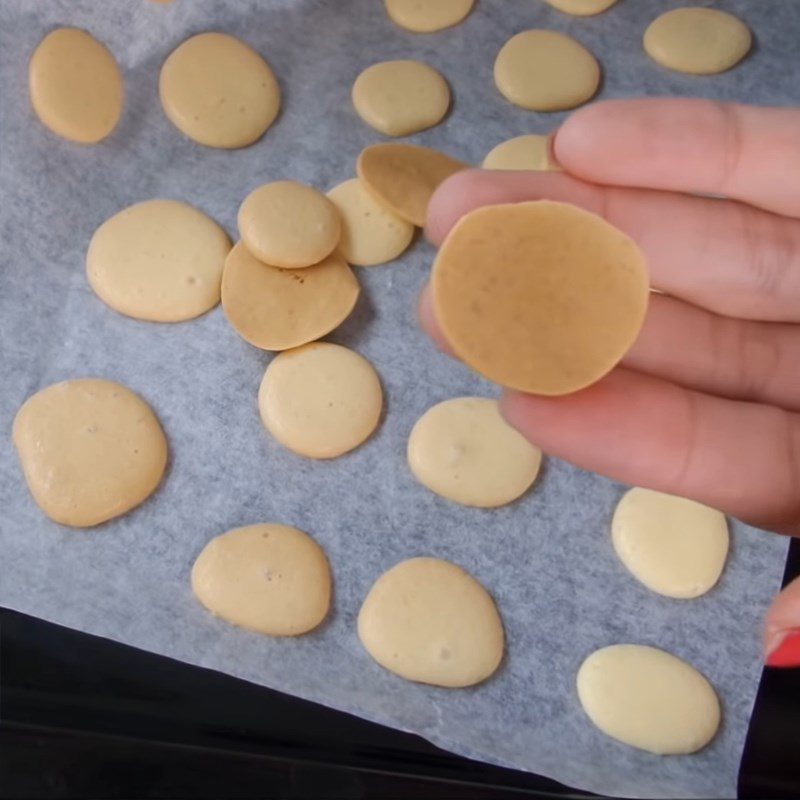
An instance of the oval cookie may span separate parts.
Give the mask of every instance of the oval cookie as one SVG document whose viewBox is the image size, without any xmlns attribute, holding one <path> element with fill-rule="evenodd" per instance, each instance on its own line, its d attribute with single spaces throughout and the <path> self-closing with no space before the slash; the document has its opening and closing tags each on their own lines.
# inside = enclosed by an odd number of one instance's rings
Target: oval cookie
<svg viewBox="0 0 800 800">
<path fill-rule="evenodd" d="M 545 0 L 548 4 L 561 11 L 576 16 L 592 16 L 600 13 L 606 10 L 616 3 L 618 0 Z"/>
<path fill-rule="evenodd" d="M 431 33 L 451 27 L 459 23 L 468 16 L 474 4 L 474 0 L 385 0 L 385 5 L 390 19 L 400 27 L 412 32 L 423 33 Z"/>
<path fill-rule="evenodd" d="M 548 136 L 532 134 L 515 137 L 499 144 L 488 153 L 482 164 L 482 169 L 505 170 L 561 171 L 560 167 L 551 160 L 548 149 Z"/>
</svg>

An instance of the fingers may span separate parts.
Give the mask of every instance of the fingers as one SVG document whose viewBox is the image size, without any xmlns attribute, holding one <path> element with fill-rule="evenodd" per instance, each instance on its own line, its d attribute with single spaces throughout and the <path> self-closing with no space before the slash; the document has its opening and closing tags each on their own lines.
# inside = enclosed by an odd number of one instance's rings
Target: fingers
<svg viewBox="0 0 800 800">
<path fill-rule="evenodd" d="M 418 304 L 418 317 L 419 323 L 422 328 L 431 338 L 439 349 L 443 352 L 451 356 L 455 356 L 439 326 L 435 316 L 432 299 L 432 293 L 429 284 L 426 284 L 420 294 Z"/>
<path fill-rule="evenodd" d="M 800 533 L 800 422 L 791 414 L 771 407 L 720 399 L 679 387 L 656 378 L 618 369 L 596 384 L 577 393 L 557 398 L 544 398 L 507 391 L 499 403 L 507 421 L 547 453 L 619 481 L 691 498 L 758 526 L 785 533 Z"/>
<path fill-rule="evenodd" d="M 652 99 L 616 100 L 592 104 L 572 114 L 556 134 L 554 148 L 557 159 L 569 172 L 586 180 L 604 184 L 723 195 L 784 215 L 800 217 L 800 196 L 796 188 L 796 176 L 800 175 L 800 110 L 788 108 L 763 108 L 698 99 Z"/>
<path fill-rule="evenodd" d="M 797 578 L 784 588 L 772 604 L 766 615 L 764 629 L 764 648 L 766 656 L 766 662 L 769 666 L 784 667 L 800 667 L 800 578 Z"/>
<path fill-rule="evenodd" d="M 492 204 L 547 199 L 572 203 L 600 215 L 635 239 L 647 256 L 653 286 L 714 312 L 749 319 L 780 321 L 800 321 L 800 220 L 785 219 L 741 204 L 642 189 L 610 188 L 589 184 L 562 173 L 465 171 L 450 178 L 435 192 L 428 209 L 427 234 L 438 245 L 461 216 L 478 207 Z"/>
</svg>

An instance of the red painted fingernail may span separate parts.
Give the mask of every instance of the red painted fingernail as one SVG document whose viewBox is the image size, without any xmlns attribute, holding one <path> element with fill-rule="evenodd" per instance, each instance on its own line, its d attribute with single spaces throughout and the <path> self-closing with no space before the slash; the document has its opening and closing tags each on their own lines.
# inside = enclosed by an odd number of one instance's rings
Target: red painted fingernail
<svg viewBox="0 0 800 800">
<path fill-rule="evenodd" d="M 777 645 L 766 657 L 766 665 L 772 667 L 788 668 L 795 667 L 800 667 L 800 630 L 795 629 L 787 632 Z"/>
</svg>

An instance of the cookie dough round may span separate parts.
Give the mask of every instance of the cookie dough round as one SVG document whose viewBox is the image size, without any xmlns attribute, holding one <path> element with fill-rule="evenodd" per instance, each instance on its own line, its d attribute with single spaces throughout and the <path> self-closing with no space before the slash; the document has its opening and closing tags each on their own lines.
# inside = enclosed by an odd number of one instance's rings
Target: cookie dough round
<svg viewBox="0 0 800 800">
<path fill-rule="evenodd" d="M 532 29 L 515 35 L 501 48 L 494 65 L 494 76 L 496 85 L 505 98 L 514 104 L 526 109 L 540 111 L 555 111 L 573 108 L 589 100 L 598 90 L 600 79 L 600 70 L 598 62 L 586 48 L 570 37 L 552 30 Z"/>
<path fill-rule="evenodd" d="M 323 621 L 329 611 L 331 591 L 331 577 L 329 565 L 323 550 L 310 536 L 292 527 L 275 523 L 250 525 L 231 530 L 211 540 L 196 559 L 191 572 L 191 587 L 197 599 L 212 613 L 239 627 L 273 636 L 297 636 L 311 631 Z"/>
<path fill-rule="evenodd" d="M 248 146 L 258 140 L 276 119 L 280 108 L 280 92 L 278 84 L 269 66 L 259 54 L 238 39 L 223 33 L 210 32 L 196 35 L 185 41 L 170 54 L 162 67 L 159 80 L 159 92 L 163 108 L 170 121 L 184 134 L 198 143 L 211 147 L 230 149 Z"/>
<path fill-rule="evenodd" d="M 256 259 L 240 241 L 232 249 L 225 263 L 221 293 L 223 310 L 232 327 L 249 343 L 264 350 L 279 351 L 299 346 L 324 336 L 343 322 L 355 306 L 360 290 L 359 284 L 347 263 L 337 254 L 333 254 L 318 264 L 298 270 L 288 270 L 265 264 Z"/>
<path fill-rule="evenodd" d="M 676 598 L 695 598 L 707 592 L 717 583 L 724 567 L 728 550 L 729 536 L 726 518 L 721 512 L 691 500 L 643 488 L 633 488 L 624 495 L 616 507 L 611 526 L 613 546 L 622 563 L 646 587 L 664 596 Z"/>
<path fill-rule="evenodd" d="M 576 16 L 590 16 L 598 14 L 606 10 L 616 3 L 618 0 L 545 0 L 551 6 L 563 12 Z"/>
<path fill-rule="evenodd" d="M 339 214 L 330 200 L 313 188 L 294 181 L 275 181 L 258 187 L 247 196 L 239 208 L 238 225 L 242 241 L 256 258 L 273 266 L 287 268 L 301 268 L 316 264 L 332 253 L 339 241 L 341 230 Z"/>
<path fill-rule="evenodd" d="M 710 75 L 726 71 L 741 61 L 748 53 L 752 44 L 752 36 L 748 27 L 734 15 L 718 9 L 695 7 L 686 7 L 670 10 L 657 17 L 646 29 L 643 41 L 645 52 L 661 66 L 677 71 L 697 75 Z"/>
<path fill-rule="evenodd" d="M 520 391 L 543 395 L 560 395 L 579 390 L 597 381 L 615 366 L 635 340 L 644 319 L 649 296 L 648 275 L 644 256 L 631 239 L 596 215 L 571 205 L 546 200 L 479 208 L 465 215 L 452 229 L 437 254 L 432 271 L 432 293 L 435 312 L 443 334 L 458 357 L 489 380 Z"/>
<path fill-rule="evenodd" d="M 521 496 L 535 481 L 541 462 L 541 451 L 505 422 L 500 414 L 495 400 L 477 397 L 461 397 L 442 402 L 429 409 L 415 424 L 408 441 L 407 455 L 410 468 L 417 480 L 436 494 L 463 505 L 490 508 L 507 504 Z"/>
<path fill-rule="evenodd" d="M 258 401 L 261 418 L 269 433 L 280 443 L 297 454 L 316 459 L 335 458 L 359 446 L 372 434 L 379 422 L 382 406 L 382 392 L 379 379 L 372 365 L 358 353 L 336 344 L 315 342 L 280 354 L 268 366 L 259 390 Z"/>
<path fill-rule="evenodd" d="M 358 635 L 367 652 L 381 666 L 407 680 L 451 688 L 472 686 L 489 678 L 498 668 L 503 656 L 504 636 L 501 618 L 491 597 L 479 582 L 458 566 L 436 558 L 420 557 L 401 562 L 382 575 L 371 588 L 360 610 L 358 618 Z"/>
<path fill-rule="evenodd" d="M 123 81 L 117 62 L 106 47 L 86 32 L 75 28 L 58 28 L 47 35 L 36 48 L 29 62 L 29 91 L 31 104 L 39 120 L 52 132 L 70 141 L 86 144 L 99 142 L 111 133 L 119 121 L 123 106 Z"/>
<path fill-rule="evenodd" d="M 591 654 L 582 664 L 577 675 L 577 691 L 582 706 L 593 723 L 605 734 L 628 745 L 660 755 L 676 755 L 693 753 L 707 745 L 715 735 L 720 721 L 720 705 L 714 689 L 703 675 L 684 661 L 664 651 L 644 645 L 622 644 L 605 647 Z"/>
<path fill-rule="evenodd" d="M 167 458 L 167 443 L 160 424 L 151 409 L 141 398 L 125 387 L 111 381 L 100 379 L 74 379 L 52 385 L 34 394 L 22 406 L 14 419 L 12 436 L 27 484 L 36 503 L 47 516 L 56 522 L 73 527 L 90 527 L 121 515 L 143 502 L 157 487 L 165 470 Z"/>
<path fill-rule="evenodd" d="M 360 154 L 357 161 L 357 174 L 363 185 L 379 202 L 401 218 L 416 226 L 424 227 L 427 208 L 431 197 L 440 184 L 453 174 L 467 168 L 467 165 L 433 149 L 414 145 L 394 143 L 386 143 L 368 146 Z"/>
<path fill-rule="evenodd" d="M 513 138 L 499 144 L 488 153 L 482 164 L 482 169 L 505 170 L 561 171 L 560 167 L 552 161 L 549 155 L 548 136 L 544 135 L 530 134 Z"/>
<path fill-rule="evenodd" d="M 91 239 L 86 258 L 87 278 L 92 289 L 105 303 L 118 312 L 137 319 L 164 322 L 178 322 L 196 317 L 216 306 L 220 299 L 220 284 L 225 260 L 231 248 L 230 240 L 220 226 L 198 210 L 184 203 L 172 200 L 152 200 L 139 203 L 120 211 L 101 225 Z"/>
<path fill-rule="evenodd" d="M 350 264 L 361 266 L 373 266 L 386 263 L 399 257 L 410 245 L 414 232 L 414 226 L 398 216 L 376 200 L 364 187 L 359 179 L 355 178 L 342 183 L 328 191 L 328 197 L 338 210 L 342 224 L 342 228 L 338 251 Z"/>
<path fill-rule="evenodd" d="M 453 26 L 464 20 L 469 14 L 474 4 L 474 0 L 385 0 L 386 9 L 391 20 L 400 27 L 412 32 L 421 33 L 427 33 L 439 31 Z"/>
<path fill-rule="evenodd" d="M 450 92 L 447 83 L 438 71 L 421 62 L 412 60 L 397 60 L 378 63 L 367 68 L 357 77 L 352 90 L 352 102 L 359 116 L 374 129 L 388 136 L 405 136 L 437 125 L 444 117 L 450 105 Z"/>
</svg>

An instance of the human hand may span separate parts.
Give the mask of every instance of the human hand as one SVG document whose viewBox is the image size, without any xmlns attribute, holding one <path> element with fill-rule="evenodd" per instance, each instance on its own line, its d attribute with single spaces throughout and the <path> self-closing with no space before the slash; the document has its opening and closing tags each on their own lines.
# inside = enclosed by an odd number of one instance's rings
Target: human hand
<svg viewBox="0 0 800 800">
<path fill-rule="evenodd" d="M 632 237 L 647 255 L 652 285 L 666 294 L 653 294 L 642 332 L 620 366 L 593 386 L 564 397 L 538 397 L 505 389 L 499 404 L 506 420 L 547 453 L 619 481 L 694 499 L 757 526 L 785 534 L 800 535 L 800 110 L 752 107 L 689 99 L 647 99 L 597 103 L 574 113 L 555 134 L 552 151 L 566 172 L 462 172 L 442 184 L 429 205 L 426 234 L 437 246 L 461 216 L 479 206 L 538 199 L 565 201 L 599 214 Z M 800 578 L 782 591 L 767 614 L 763 636 L 768 665 L 800 665 Z M 438 329 L 427 289 L 420 299 L 420 323 L 443 350 L 450 349 Z"/>
</svg>

